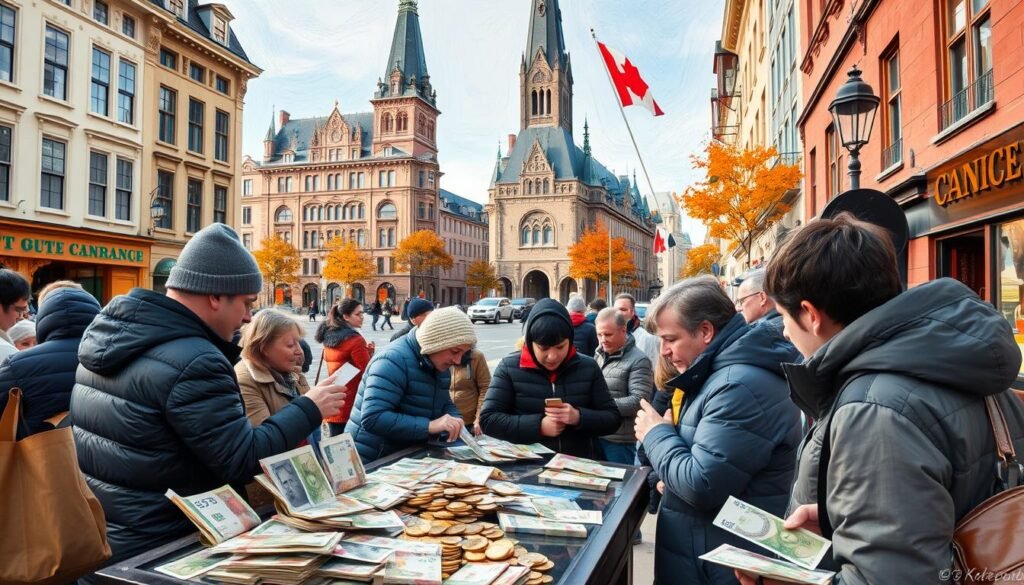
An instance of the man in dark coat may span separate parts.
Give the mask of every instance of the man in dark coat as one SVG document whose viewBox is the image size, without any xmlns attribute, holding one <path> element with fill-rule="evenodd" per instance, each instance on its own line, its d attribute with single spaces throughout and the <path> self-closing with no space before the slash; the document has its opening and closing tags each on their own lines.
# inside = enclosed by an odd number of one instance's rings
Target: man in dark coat
<svg viewBox="0 0 1024 585">
<path fill-rule="evenodd" d="M 242 324 L 251 321 L 251 307 L 263 285 L 258 265 L 232 229 L 217 222 L 198 232 L 185 246 L 167 282 L 167 296 L 140 288 L 110 301 L 85 332 L 77 354 L 81 363 L 71 398 L 70 414 L 80 468 L 104 509 L 114 563 L 194 531 L 194 526 L 164 495 L 169 488 L 182 495 L 193 495 L 231 483 L 240 489 L 260 471 L 259 460 L 295 447 L 319 426 L 323 416 L 338 412 L 344 387 L 320 384 L 253 429 L 246 417 L 233 366 L 240 349 L 229 342 Z"/>
<path fill-rule="evenodd" d="M 404 326 L 393 333 L 390 339 L 393 342 L 406 335 L 415 327 L 421 324 L 434 309 L 433 303 L 423 299 L 416 298 L 409 303 L 406 309 L 408 320 Z"/>
<path fill-rule="evenodd" d="M 903 292 L 893 247 L 886 233 L 845 215 L 811 222 L 776 252 L 764 283 L 783 316 L 786 332 L 807 360 L 785 366 L 793 399 L 816 423 L 800 448 L 787 527 L 833 528 L 832 547 L 821 567 L 837 572 L 832 585 L 936 583 L 948 581 L 952 566 L 954 529 L 968 513 L 1004 487 L 994 434 L 986 410 L 987 397 L 998 403 L 1018 457 L 1024 452 L 1024 407 L 1009 388 L 1021 367 L 1021 353 L 1006 317 L 959 281 L 940 278 Z M 1009 541 L 998 536 L 983 545 L 999 547 Z M 827 443 L 831 456 L 823 464 L 821 451 Z M 819 484 L 820 466 L 825 465 L 825 487 Z M 818 516 L 821 503 L 828 518 Z M 744 585 L 756 580 L 744 575 Z"/>
<path fill-rule="evenodd" d="M 569 299 L 566 305 L 574 330 L 573 344 L 577 352 L 593 358 L 598 347 L 598 340 L 595 325 L 595 323 L 588 321 L 585 314 L 586 306 L 585 302 L 580 296 L 574 296 Z"/>
<path fill-rule="evenodd" d="M 22 419 L 18 428 L 18 438 L 54 428 L 45 420 L 60 413 L 68 411 L 78 365 L 78 349 L 83 333 L 101 309 L 96 299 L 82 289 L 60 288 L 46 295 L 37 314 L 36 326 L 38 345 L 12 355 L 0 368 L 0 412 L 5 407 L 8 399 L 7 390 L 13 387 L 22 388 Z"/>
<path fill-rule="evenodd" d="M 580 355 L 572 344 L 573 330 L 566 308 L 553 299 L 543 299 L 535 305 L 525 326 L 526 333 L 522 350 L 506 357 L 499 363 L 492 377 L 480 417 L 484 434 L 521 444 L 540 442 L 556 452 L 593 459 L 604 460 L 604 454 L 598 439 L 617 430 L 621 420 L 619 411 L 609 392 L 600 368 L 592 357 Z M 546 405 L 545 399 L 561 399 L 560 406 Z"/>
<path fill-rule="evenodd" d="M 779 516 L 785 509 L 795 468 L 795 454 L 800 439 L 798 410 L 790 399 L 781 364 L 798 359 L 798 354 L 765 330 L 748 326 L 713 276 L 686 279 L 664 292 L 647 315 L 657 323 L 659 336 L 674 367 L 682 373 L 667 384 L 681 394 L 682 400 L 672 402 L 670 421 L 662 417 L 645 401 L 637 417 L 636 436 L 665 487 L 657 524 L 655 559 L 655 582 L 712 585 L 735 584 L 736 579 L 731 569 L 700 560 L 699 556 L 725 543 L 756 552 L 757 547 L 711 524 L 729 495 Z"/>
</svg>

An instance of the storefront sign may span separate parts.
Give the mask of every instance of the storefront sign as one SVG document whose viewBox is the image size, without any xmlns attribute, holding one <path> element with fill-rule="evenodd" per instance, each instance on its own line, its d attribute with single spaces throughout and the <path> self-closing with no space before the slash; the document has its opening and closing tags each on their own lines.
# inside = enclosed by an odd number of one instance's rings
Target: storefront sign
<svg viewBox="0 0 1024 585">
<path fill-rule="evenodd" d="M 147 264 L 145 250 L 141 248 L 105 244 L 101 242 L 89 241 L 77 241 L 66 238 L 52 238 L 0 233 L 0 255 L 45 257 L 72 261 L 142 265 Z"/>
<path fill-rule="evenodd" d="M 1021 180 L 1024 175 L 1024 141 L 1017 141 L 994 149 L 938 175 L 935 179 L 933 188 L 935 202 L 942 207 L 946 207 L 953 203 L 972 197 L 980 196 L 991 190 L 1004 187 L 1011 183 Z"/>
</svg>

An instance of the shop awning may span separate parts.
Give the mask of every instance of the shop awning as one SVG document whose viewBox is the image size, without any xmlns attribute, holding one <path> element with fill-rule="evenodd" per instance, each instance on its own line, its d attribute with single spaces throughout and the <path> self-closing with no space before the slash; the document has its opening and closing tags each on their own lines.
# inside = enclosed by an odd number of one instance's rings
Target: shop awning
<svg viewBox="0 0 1024 585">
<path fill-rule="evenodd" d="M 176 259 L 166 258 L 157 263 L 152 276 L 170 276 L 170 271 L 176 264 Z"/>
</svg>

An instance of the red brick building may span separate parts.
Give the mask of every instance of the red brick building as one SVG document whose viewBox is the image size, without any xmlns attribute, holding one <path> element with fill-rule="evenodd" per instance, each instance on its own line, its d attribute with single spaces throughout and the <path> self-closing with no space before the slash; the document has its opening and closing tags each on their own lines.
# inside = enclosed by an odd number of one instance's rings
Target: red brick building
<svg viewBox="0 0 1024 585">
<path fill-rule="evenodd" d="M 805 151 L 805 205 L 808 218 L 817 215 L 832 197 L 850 187 L 846 171 L 848 155 L 834 131 L 828 106 L 854 63 L 863 70 L 863 78 L 881 99 L 870 141 L 861 151 L 861 186 L 886 192 L 905 209 L 912 236 L 907 250 L 909 286 L 947 275 L 961 280 L 999 308 L 1019 333 L 1024 331 L 1020 305 L 1024 292 L 1024 65 L 1024 3 L 1014 0 L 933 0 L 925 3 L 908 0 L 804 0 L 801 46 L 806 48 L 801 65 L 805 106 L 799 124 Z"/>
</svg>

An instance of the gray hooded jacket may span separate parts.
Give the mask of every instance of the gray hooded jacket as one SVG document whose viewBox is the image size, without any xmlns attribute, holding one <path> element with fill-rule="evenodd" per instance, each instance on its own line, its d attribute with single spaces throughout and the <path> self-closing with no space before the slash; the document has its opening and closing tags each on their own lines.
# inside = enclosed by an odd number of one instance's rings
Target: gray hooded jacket
<svg viewBox="0 0 1024 585">
<path fill-rule="evenodd" d="M 833 528 L 834 585 L 940 583 L 940 571 L 951 568 L 951 538 L 957 521 L 998 490 L 995 473 L 995 447 L 983 397 L 997 394 L 1018 453 L 1024 454 L 1024 407 L 1007 389 L 1018 373 L 1022 358 L 1006 319 L 957 280 L 941 279 L 913 288 L 855 320 L 801 365 L 785 366 L 794 399 L 812 418 L 820 419 L 802 445 L 790 508 L 817 502 L 817 474 L 824 427 L 831 416 L 831 457 L 827 472 L 827 512 Z"/>
<path fill-rule="evenodd" d="M 635 417 L 640 408 L 640 399 L 651 401 L 654 387 L 654 380 L 651 362 L 645 354 L 637 346 L 634 338 L 627 335 L 625 346 L 615 353 L 608 354 L 599 345 L 595 355 L 596 360 L 601 369 L 610 393 L 616 404 L 623 421 L 616 432 L 603 438 L 611 442 L 633 445 L 636 441 L 634 430 Z"/>
</svg>

